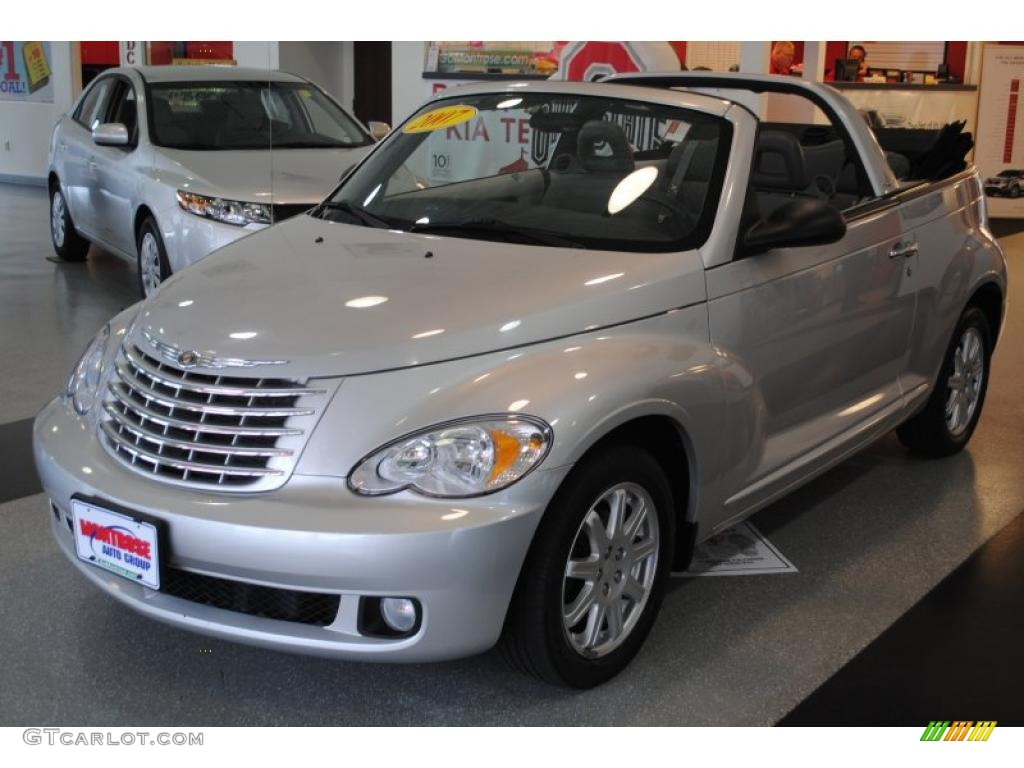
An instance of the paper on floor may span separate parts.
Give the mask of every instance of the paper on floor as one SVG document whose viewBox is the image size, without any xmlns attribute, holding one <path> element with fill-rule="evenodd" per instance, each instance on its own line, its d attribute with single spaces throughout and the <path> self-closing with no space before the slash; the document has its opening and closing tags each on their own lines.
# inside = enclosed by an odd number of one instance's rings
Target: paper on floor
<svg viewBox="0 0 1024 768">
<path fill-rule="evenodd" d="M 689 569 L 676 575 L 692 577 L 699 576 L 739 576 L 797 572 L 796 567 L 786 558 L 749 522 L 743 522 L 714 536 L 698 545 Z"/>
</svg>

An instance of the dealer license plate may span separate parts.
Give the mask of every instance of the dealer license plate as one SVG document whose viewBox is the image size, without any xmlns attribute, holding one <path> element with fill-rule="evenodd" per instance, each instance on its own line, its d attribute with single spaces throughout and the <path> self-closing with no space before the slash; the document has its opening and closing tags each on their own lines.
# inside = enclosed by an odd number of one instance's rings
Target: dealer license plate
<svg viewBox="0 0 1024 768">
<path fill-rule="evenodd" d="M 78 499 L 72 499 L 71 503 L 77 557 L 84 561 L 155 590 L 160 589 L 159 546 L 158 532 L 155 525 Z"/>
</svg>

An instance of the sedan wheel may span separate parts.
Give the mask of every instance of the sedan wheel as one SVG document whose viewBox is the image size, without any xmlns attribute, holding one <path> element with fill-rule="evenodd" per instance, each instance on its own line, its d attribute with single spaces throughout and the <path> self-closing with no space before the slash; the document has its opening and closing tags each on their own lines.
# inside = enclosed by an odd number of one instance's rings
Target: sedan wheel
<svg viewBox="0 0 1024 768">
<path fill-rule="evenodd" d="M 137 246 L 138 273 L 140 292 L 145 299 L 157 291 L 162 283 L 167 280 L 171 273 L 164 248 L 156 224 L 152 218 L 146 218 L 140 228 Z"/>
<path fill-rule="evenodd" d="M 58 190 L 53 193 L 51 204 L 51 232 L 55 246 L 59 248 L 63 247 L 65 242 L 65 224 L 64 219 L 66 214 L 64 200 L 62 193 Z"/>
<path fill-rule="evenodd" d="M 161 273 L 160 256 L 156 240 L 153 234 L 147 232 L 142 239 L 140 256 L 141 274 L 144 295 L 148 297 L 158 288 L 161 282 Z"/>
<path fill-rule="evenodd" d="M 73 225 L 67 205 L 59 182 L 54 181 L 51 185 L 50 194 L 50 218 L 51 238 L 55 253 L 62 261 L 81 261 L 85 259 L 89 248 L 89 242 L 80 236 Z"/>
</svg>

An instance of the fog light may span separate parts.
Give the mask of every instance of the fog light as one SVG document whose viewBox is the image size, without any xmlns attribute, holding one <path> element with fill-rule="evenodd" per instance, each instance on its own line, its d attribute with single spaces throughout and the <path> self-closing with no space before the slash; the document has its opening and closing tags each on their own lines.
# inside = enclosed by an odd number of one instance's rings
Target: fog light
<svg viewBox="0 0 1024 768">
<path fill-rule="evenodd" d="M 381 599 L 380 604 L 381 616 L 388 627 L 399 633 L 408 633 L 415 625 L 417 617 L 415 604 L 413 600 L 406 598 L 385 597 Z"/>
</svg>

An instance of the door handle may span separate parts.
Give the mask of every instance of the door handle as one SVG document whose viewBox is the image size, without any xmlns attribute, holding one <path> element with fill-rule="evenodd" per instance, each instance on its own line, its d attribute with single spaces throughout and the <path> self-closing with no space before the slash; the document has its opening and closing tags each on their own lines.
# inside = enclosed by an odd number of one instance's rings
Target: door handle
<svg viewBox="0 0 1024 768">
<path fill-rule="evenodd" d="M 907 244 L 898 244 L 891 249 L 889 253 L 889 259 L 908 258 L 917 255 L 919 249 L 917 243 L 911 243 Z"/>
</svg>

